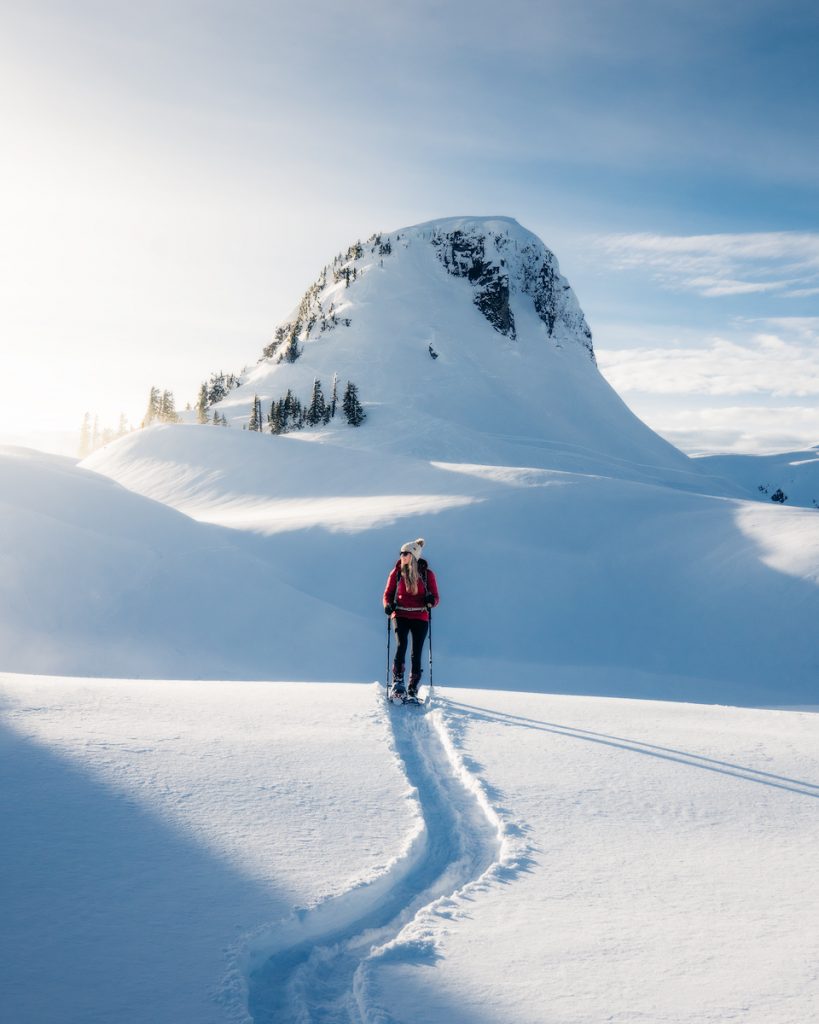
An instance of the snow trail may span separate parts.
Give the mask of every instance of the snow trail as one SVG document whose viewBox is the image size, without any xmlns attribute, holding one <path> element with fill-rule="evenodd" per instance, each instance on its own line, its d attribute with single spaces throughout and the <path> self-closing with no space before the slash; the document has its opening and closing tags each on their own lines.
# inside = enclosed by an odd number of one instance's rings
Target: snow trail
<svg viewBox="0 0 819 1024">
<path fill-rule="evenodd" d="M 300 911 L 255 943 L 248 968 L 248 1006 L 254 1024 L 351 1024 L 398 1024 L 377 1001 L 375 980 L 380 962 L 428 962 L 436 957 L 435 945 L 442 918 L 452 918 L 458 898 L 494 867 L 509 860 L 504 825 L 486 797 L 481 782 L 467 770 L 447 729 L 441 709 L 397 707 L 384 712 L 394 750 L 419 806 L 422 822 L 404 854 L 382 876 L 307 911 Z"/>
</svg>

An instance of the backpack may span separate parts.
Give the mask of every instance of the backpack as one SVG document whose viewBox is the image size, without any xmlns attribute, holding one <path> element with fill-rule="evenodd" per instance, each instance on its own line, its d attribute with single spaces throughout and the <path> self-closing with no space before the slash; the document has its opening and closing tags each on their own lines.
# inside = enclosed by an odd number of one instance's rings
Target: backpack
<svg viewBox="0 0 819 1024">
<path fill-rule="evenodd" d="M 418 561 L 419 574 L 424 587 L 425 593 L 429 593 L 428 576 L 428 562 L 421 557 Z M 401 578 L 400 567 L 400 557 L 395 567 L 399 571 L 396 580 L 396 585 L 391 599 L 393 605 L 397 605 L 397 589 Z"/>
</svg>

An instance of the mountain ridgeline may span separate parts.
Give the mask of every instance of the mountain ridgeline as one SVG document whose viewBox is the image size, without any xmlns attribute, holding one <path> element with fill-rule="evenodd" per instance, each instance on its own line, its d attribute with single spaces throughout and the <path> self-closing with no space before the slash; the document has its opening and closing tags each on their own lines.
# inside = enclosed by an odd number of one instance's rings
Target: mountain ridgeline
<svg viewBox="0 0 819 1024">
<path fill-rule="evenodd" d="M 241 373 L 239 386 L 230 390 L 211 411 L 232 425 L 281 434 L 283 401 L 289 396 L 307 404 L 318 384 L 353 382 L 362 409 L 353 426 L 366 422 L 364 429 L 349 431 L 350 417 L 319 417 L 313 424 L 330 443 L 385 449 L 422 458 L 598 471 L 615 459 L 641 468 L 625 475 L 652 476 L 646 466 L 690 474 L 689 460 L 632 415 L 597 369 L 590 327 L 554 255 L 537 237 L 509 217 L 443 219 L 373 236 L 355 243 L 324 266 L 292 312 L 275 329 L 258 362 Z"/>
<path fill-rule="evenodd" d="M 594 359 L 591 332 L 567 281 L 560 274 L 556 257 L 534 236 L 525 237 L 517 222 L 495 219 L 491 221 L 466 220 L 442 221 L 401 230 L 390 235 L 374 234 L 364 243 L 356 242 L 327 265 L 305 293 L 293 317 L 276 328 L 273 341 L 264 349 L 263 357 L 294 362 L 301 353 L 303 344 L 327 331 L 352 325 L 351 316 L 341 316 L 333 288 L 328 289 L 328 281 L 348 289 L 370 271 L 376 259 L 380 268 L 402 247 L 427 243 L 432 247 L 445 271 L 453 277 L 466 279 L 473 288 L 472 302 L 496 331 L 512 340 L 516 339 L 516 324 L 510 298 L 516 292 L 529 297 L 550 338 L 562 327 L 562 333 L 573 333 Z"/>
</svg>

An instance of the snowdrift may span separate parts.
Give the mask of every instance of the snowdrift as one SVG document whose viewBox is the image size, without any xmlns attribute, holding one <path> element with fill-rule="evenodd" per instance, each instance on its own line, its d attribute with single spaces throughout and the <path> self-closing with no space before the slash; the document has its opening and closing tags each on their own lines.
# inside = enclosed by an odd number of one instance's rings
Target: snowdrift
<svg viewBox="0 0 819 1024">
<path fill-rule="evenodd" d="M 60 464 L 60 501 L 41 484 L 58 472 L 52 462 L 26 456 L 8 457 L 2 463 L 19 505 L 3 509 L 19 539 L 9 547 L 14 574 L 4 574 L 5 669 L 175 677 L 373 679 L 383 674 L 385 635 L 379 596 L 401 541 L 423 534 L 444 595 L 434 621 L 434 656 L 440 682 L 543 691 L 655 697 L 737 704 L 800 705 L 814 703 L 817 654 L 812 632 L 819 608 L 819 524 L 815 512 L 695 494 L 622 480 L 534 469 L 428 463 L 406 457 L 390 480 L 381 453 L 207 427 L 160 427 L 134 434 L 89 460 L 99 473 Z M 49 542 L 57 546 L 60 570 L 44 554 Z M 107 470 L 123 487 L 99 478 Z"/>
<path fill-rule="evenodd" d="M 285 641 L 309 622 L 322 622 L 324 641 L 332 648 L 344 643 L 359 664 L 371 648 L 359 628 L 349 625 L 354 616 L 340 607 L 326 615 L 322 597 L 299 592 L 276 575 L 275 566 L 230 532 L 202 525 L 172 509 L 138 496 L 100 475 L 77 466 L 70 460 L 21 449 L 0 450 L 0 534 L 3 546 L 0 580 L 0 669 L 95 676 L 118 675 L 205 678 L 234 675 L 230 666 L 242 664 L 241 676 L 258 679 L 276 675 L 285 664 L 296 678 L 306 671 L 322 679 L 323 648 L 308 644 L 314 653 Z"/>
</svg>

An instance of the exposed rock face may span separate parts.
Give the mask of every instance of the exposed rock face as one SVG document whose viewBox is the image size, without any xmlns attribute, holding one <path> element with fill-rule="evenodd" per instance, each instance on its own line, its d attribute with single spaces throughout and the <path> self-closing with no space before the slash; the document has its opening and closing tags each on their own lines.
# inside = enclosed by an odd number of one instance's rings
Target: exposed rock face
<svg viewBox="0 0 819 1024">
<path fill-rule="evenodd" d="M 468 234 L 458 229 L 446 234 L 433 234 L 432 244 L 436 248 L 439 258 L 448 272 L 457 277 L 466 277 L 476 288 L 474 303 L 497 331 L 514 339 L 516 335 L 514 319 L 509 303 L 510 289 L 508 276 L 505 272 L 505 261 L 493 262 L 486 259 L 485 238 L 479 234 Z"/>
<path fill-rule="evenodd" d="M 560 276 L 555 256 L 537 239 L 523 241 L 514 230 L 488 232 L 482 229 L 481 222 L 475 222 L 467 227 L 448 231 L 434 230 L 431 241 L 445 269 L 454 276 L 467 278 L 475 287 L 474 302 L 496 331 L 514 340 L 516 336 L 514 316 L 510 304 L 510 294 L 519 291 L 531 297 L 537 314 L 546 327 L 549 337 L 554 337 L 559 324 L 580 338 L 594 361 L 591 333 L 565 279 Z"/>
</svg>

